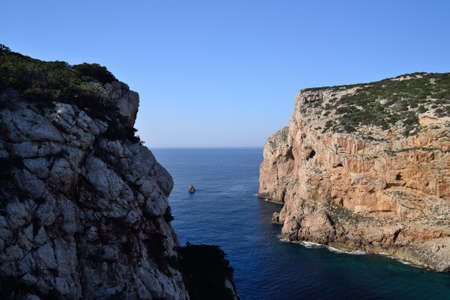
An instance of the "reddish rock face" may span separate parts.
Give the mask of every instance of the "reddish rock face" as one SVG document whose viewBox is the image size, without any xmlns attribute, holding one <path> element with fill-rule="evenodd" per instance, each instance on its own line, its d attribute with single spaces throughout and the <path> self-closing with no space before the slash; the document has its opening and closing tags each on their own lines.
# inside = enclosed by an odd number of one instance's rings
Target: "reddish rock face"
<svg viewBox="0 0 450 300">
<path fill-rule="evenodd" d="M 404 126 L 401 121 L 385 130 L 376 126 L 362 125 L 350 133 L 324 130 L 328 120 L 336 121 L 339 117 L 334 110 L 327 112 L 325 108 L 334 99 L 354 93 L 357 88 L 326 88 L 299 92 L 295 102 L 295 110 L 288 127 L 283 128 L 268 139 L 264 149 L 264 160 L 260 168 L 260 183 L 259 196 L 283 204 L 283 210 L 272 219 L 282 224 L 282 237 L 294 241 L 312 241 L 352 249 L 360 249 L 373 252 L 386 252 L 406 260 L 440 271 L 450 271 L 450 150 L 449 117 L 438 118 L 432 113 L 419 114 L 418 133 L 408 136 L 401 135 Z"/>
</svg>

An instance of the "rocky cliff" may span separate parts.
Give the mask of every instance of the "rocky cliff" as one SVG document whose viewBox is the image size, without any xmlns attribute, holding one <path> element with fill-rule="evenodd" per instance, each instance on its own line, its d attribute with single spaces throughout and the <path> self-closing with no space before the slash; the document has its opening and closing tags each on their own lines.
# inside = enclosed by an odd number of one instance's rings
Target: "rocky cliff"
<svg viewBox="0 0 450 300">
<path fill-rule="evenodd" d="M 437 271 L 450 272 L 450 73 L 441 74 L 415 73 L 366 84 L 308 89 L 299 92 L 295 101 L 295 108 L 288 127 L 283 128 L 268 139 L 264 149 L 264 159 L 260 169 L 260 183 L 259 196 L 283 204 L 282 212 L 274 214 L 273 221 L 282 224 L 282 237 L 291 241 L 309 241 L 350 250 L 360 249 L 368 252 L 385 253 Z"/>
<path fill-rule="evenodd" d="M 149 149 L 142 145 L 133 128 L 139 102 L 138 94 L 130 90 L 127 85 L 118 81 L 104 67 L 86 64 L 71 66 L 63 62 L 44 62 L 15 53 L 2 46 L 0 50 L 0 292 L 2 299 L 190 299 L 182 266 L 185 262 L 179 253 L 177 236 L 170 224 L 171 216 L 168 200 L 173 184 L 171 176 L 155 159 Z M 233 290 L 234 299 L 238 298 L 229 271 L 225 283 Z"/>
</svg>

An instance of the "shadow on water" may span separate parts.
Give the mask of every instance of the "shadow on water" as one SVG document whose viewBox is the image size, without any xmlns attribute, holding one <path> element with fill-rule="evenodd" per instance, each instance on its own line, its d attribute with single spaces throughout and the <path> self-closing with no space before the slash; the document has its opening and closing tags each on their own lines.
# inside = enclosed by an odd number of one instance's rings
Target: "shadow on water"
<svg viewBox="0 0 450 300">
<path fill-rule="evenodd" d="M 168 169 L 175 181 L 174 189 L 169 199 L 175 219 L 172 223 L 179 237 L 181 242 L 202 243 L 218 245 L 225 250 L 234 269 L 237 288 L 243 299 L 450 299 L 450 275 L 440 274 L 406 265 L 386 257 L 374 255 L 352 255 L 333 253 L 324 248 L 306 248 L 301 245 L 281 242 L 279 238 L 281 226 L 271 224 L 272 212 L 279 210 L 280 206 L 257 198 L 259 165 L 262 160 L 262 149 L 157 149 L 153 151 L 159 162 Z M 187 188 L 191 183 L 196 189 L 195 194 L 189 194 Z"/>
</svg>

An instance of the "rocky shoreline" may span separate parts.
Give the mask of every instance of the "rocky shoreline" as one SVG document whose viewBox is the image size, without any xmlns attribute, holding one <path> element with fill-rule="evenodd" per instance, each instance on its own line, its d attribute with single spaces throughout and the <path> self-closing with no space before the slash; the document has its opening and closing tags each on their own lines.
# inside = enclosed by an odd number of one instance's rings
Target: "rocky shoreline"
<svg viewBox="0 0 450 300">
<path fill-rule="evenodd" d="M 282 224 L 282 238 L 291 241 L 308 241 L 347 250 L 360 250 L 372 253 L 385 253 L 406 261 L 440 272 L 450 272 L 450 181 L 449 98 L 450 82 L 448 73 L 442 74 L 417 73 L 367 84 L 300 90 L 295 102 L 295 109 L 289 125 L 269 138 L 264 149 L 264 159 L 260 169 L 260 185 L 259 196 L 284 205 L 281 212 L 273 214 L 273 222 Z M 408 94 L 414 87 L 421 87 L 421 97 Z"/>
</svg>

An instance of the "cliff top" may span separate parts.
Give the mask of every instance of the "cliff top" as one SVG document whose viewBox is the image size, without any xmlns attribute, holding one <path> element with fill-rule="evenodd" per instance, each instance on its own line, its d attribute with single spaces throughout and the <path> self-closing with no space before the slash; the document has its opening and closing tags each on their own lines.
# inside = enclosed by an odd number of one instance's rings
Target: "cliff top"
<svg viewBox="0 0 450 300">
<path fill-rule="evenodd" d="M 326 131 L 351 133 L 358 131 L 363 127 L 375 127 L 382 130 L 387 130 L 398 126 L 404 136 L 415 135 L 420 129 L 419 117 L 423 116 L 450 121 L 450 73 L 412 73 L 375 82 L 358 84 L 304 89 L 299 94 L 301 112 L 315 115 L 320 114 L 326 121 L 325 126 L 320 128 L 324 134 Z"/>
<path fill-rule="evenodd" d="M 0 92 L 8 88 L 12 88 L 23 93 L 23 95 L 29 98 L 39 100 L 76 101 L 80 98 L 88 97 L 97 102 L 101 102 L 102 93 L 98 90 L 96 85 L 102 85 L 106 83 L 110 83 L 117 80 L 106 68 L 96 64 L 89 64 L 85 63 L 72 66 L 65 62 L 61 61 L 43 61 L 20 54 L 12 51 L 7 47 L 0 44 Z M 85 101 L 87 105 L 89 101 Z"/>
<path fill-rule="evenodd" d="M 139 100 L 138 94 L 129 90 L 127 85 L 119 81 L 104 67 L 97 64 L 90 64 L 86 63 L 75 65 L 71 65 L 62 61 L 44 61 L 26 56 L 12 51 L 0 43 L 0 107 L 14 105 L 13 99 L 24 98 L 33 103 L 37 103 L 40 108 L 54 109 L 55 102 L 74 104 L 91 116 L 111 124 L 110 137 L 120 139 L 128 139 L 134 142 L 140 141 L 134 134 L 133 127 L 137 111 Z"/>
</svg>

